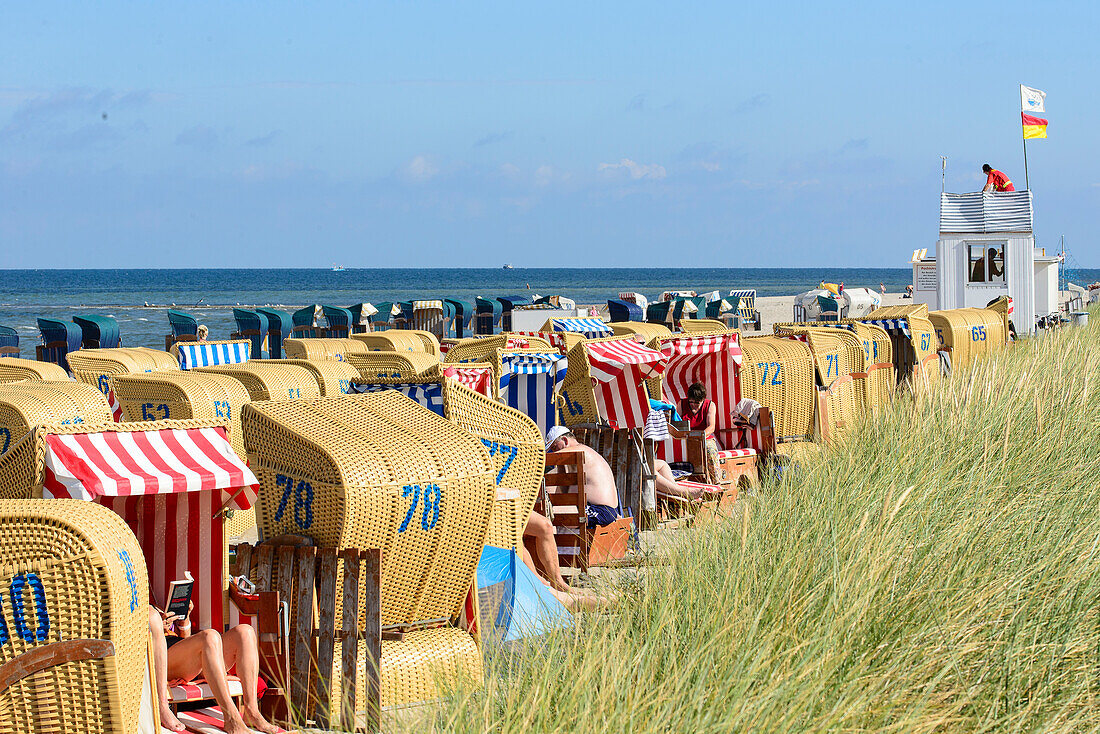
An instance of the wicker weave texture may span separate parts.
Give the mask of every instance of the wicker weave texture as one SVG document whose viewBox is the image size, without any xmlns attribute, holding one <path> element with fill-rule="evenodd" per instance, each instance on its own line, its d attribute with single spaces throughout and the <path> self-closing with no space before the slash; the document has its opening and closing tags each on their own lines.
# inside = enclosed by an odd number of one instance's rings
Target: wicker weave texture
<svg viewBox="0 0 1100 734">
<path fill-rule="evenodd" d="M 15 382 L 26 380 L 55 381 L 69 381 L 70 377 L 63 368 L 56 364 L 48 362 L 43 362 L 15 357 L 5 357 L 0 362 L 0 383 Z"/>
<path fill-rule="evenodd" d="M 864 372 L 868 375 L 864 380 L 865 403 L 870 411 L 875 411 L 887 405 L 891 400 L 896 383 L 896 374 L 893 362 L 892 348 L 890 335 L 880 326 L 853 321 L 850 326 L 863 346 L 864 352 Z"/>
<path fill-rule="evenodd" d="M 813 358 L 808 344 L 783 337 L 765 336 L 742 337 L 741 344 L 743 359 L 741 375 L 742 396 L 757 401 L 771 409 L 777 440 L 811 440 L 813 435 L 816 398 Z"/>
<path fill-rule="evenodd" d="M 818 414 L 819 431 L 821 435 L 834 435 L 835 430 L 852 427 L 863 417 L 865 410 L 865 378 L 853 376 L 865 374 L 865 357 L 862 344 L 853 332 L 839 328 L 774 325 L 775 334 L 804 339 L 811 347 L 818 383 L 825 388 L 826 410 Z"/>
<path fill-rule="evenodd" d="M 714 334 L 726 333 L 732 330 L 723 322 L 718 320 L 702 318 L 698 319 L 692 319 L 684 318 L 679 323 L 679 329 L 682 333 L 691 335 Z"/>
<path fill-rule="evenodd" d="M 492 337 L 464 339 L 453 345 L 446 355 L 444 361 L 448 363 L 491 362 L 500 356 L 497 351 L 507 349 L 509 344 L 514 343 L 516 339 L 525 340 L 528 344 L 528 348 L 543 352 L 554 351 L 554 347 L 546 340 L 536 336 L 509 334 L 502 334 Z"/>
<path fill-rule="evenodd" d="M 251 467 L 260 481 L 259 519 L 266 537 L 295 532 L 309 534 L 323 547 L 381 548 L 383 556 L 382 581 L 382 624 L 403 624 L 455 616 L 467 591 L 488 530 L 495 495 L 494 466 L 481 441 L 398 393 L 385 392 L 327 398 L 251 404 L 244 410 L 244 433 Z"/>
<path fill-rule="evenodd" d="M 19 577 L 26 584 L 22 593 L 22 620 L 16 621 L 11 603 L 5 603 L 0 612 L 11 640 L 0 648 L 0 665 L 43 645 L 77 639 L 110 640 L 116 648 L 114 657 L 55 665 L 19 681 L 0 694 L 0 733 L 23 734 L 90 732 L 136 732 L 147 660 L 148 588 L 144 558 L 134 535 L 119 516 L 100 505 L 76 500 L 34 500 L 29 493 L 24 500 L 0 500 L 0 567 L 6 598 L 11 581 Z M 26 642 L 19 630 L 27 630 L 32 641 Z"/>
<path fill-rule="evenodd" d="M 417 352 L 372 351 L 366 353 L 348 355 L 347 361 L 357 372 L 358 378 L 364 382 L 374 384 L 394 384 L 404 382 L 431 381 L 433 376 L 439 374 L 440 361 L 431 355 Z"/>
<path fill-rule="evenodd" d="M 195 368 L 194 372 L 225 375 L 240 381 L 248 393 L 250 400 L 283 400 L 320 397 L 319 385 L 311 372 L 304 367 L 281 364 L 271 364 L 265 361 L 251 361 L 235 365 Z"/>
<path fill-rule="evenodd" d="M 265 364 L 280 364 L 304 368 L 311 372 L 318 384 L 321 396 L 332 396 L 349 393 L 353 382 L 360 377 L 358 370 L 346 362 L 333 360 L 275 359 L 264 360 Z"/>
<path fill-rule="evenodd" d="M 191 371 L 161 372 L 112 376 L 109 381 L 127 421 L 145 421 L 187 419 L 213 420 L 227 426 L 231 445 L 240 457 L 245 457 L 241 426 L 241 409 L 250 399 L 244 385 L 238 380 L 227 375 Z"/>
<path fill-rule="evenodd" d="M 643 344 L 648 343 L 655 338 L 666 338 L 671 336 L 672 332 L 665 325 L 642 322 L 612 322 L 608 324 L 616 336 L 630 335 Z"/>
<path fill-rule="evenodd" d="M 545 466 L 544 438 L 535 422 L 521 412 L 502 404 L 451 380 L 443 380 L 444 409 L 448 419 L 480 440 L 488 450 L 494 465 L 494 480 L 497 485 L 520 490 L 520 503 L 497 502 L 494 506 L 493 518 L 486 543 L 494 546 L 520 549 L 521 537 L 541 487 Z"/>
<path fill-rule="evenodd" d="M 292 338 L 283 340 L 283 351 L 287 359 L 328 360 L 344 361 L 347 354 L 352 353 L 361 353 L 367 351 L 366 345 L 357 340 L 344 338 Z"/>
<path fill-rule="evenodd" d="M 416 335 L 420 340 L 426 353 L 434 355 L 437 360 L 441 358 L 442 354 L 440 347 L 441 341 L 439 337 L 430 331 L 413 329 L 406 332 Z"/>
<path fill-rule="evenodd" d="M 109 389 L 108 379 L 112 375 L 141 373 L 157 371 L 179 371 L 178 361 L 168 352 L 144 348 L 114 348 L 112 349 L 83 349 L 71 352 L 67 356 L 71 368 L 76 379 L 96 387 L 106 396 Z"/>
<path fill-rule="evenodd" d="M 962 308 L 929 312 L 929 319 L 935 331 L 940 349 L 950 349 L 952 369 L 965 369 L 977 358 L 1002 347 L 1006 341 L 1003 316 L 999 312 L 992 309 Z"/>
<path fill-rule="evenodd" d="M 418 333 L 411 330 L 402 330 L 392 329 L 386 331 L 355 334 L 352 338 L 364 345 L 367 351 L 404 352 L 416 352 L 436 355 L 437 360 L 439 353 L 438 342 L 433 339 L 434 349 L 430 349 L 423 338 Z"/>
<path fill-rule="evenodd" d="M 408 632 L 402 641 L 383 640 L 382 644 L 380 674 L 381 701 L 383 706 L 396 706 L 439 698 L 443 694 L 438 683 L 459 680 L 478 680 L 482 675 L 482 657 L 474 639 L 464 631 L 453 627 L 442 627 Z"/>
<path fill-rule="evenodd" d="M 18 442 L 34 425 L 51 424 L 81 424 L 91 427 L 113 425 L 113 416 L 107 400 L 98 389 L 80 382 L 48 382 L 26 381 L 18 383 L 0 384 L 0 454 Z"/>
</svg>

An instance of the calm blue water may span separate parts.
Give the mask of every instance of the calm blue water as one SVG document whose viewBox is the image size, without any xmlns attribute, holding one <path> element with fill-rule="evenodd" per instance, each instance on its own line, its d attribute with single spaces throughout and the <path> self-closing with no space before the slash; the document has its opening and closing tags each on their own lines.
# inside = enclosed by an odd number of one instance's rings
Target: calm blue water
<svg viewBox="0 0 1100 734">
<path fill-rule="evenodd" d="M 0 270 L 0 324 L 18 328 L 25 357 L 39 338 L 35 318 L 41 316 L 69 320 L 74 313 L 86 312 L 112 315 L 119 321 L 125 345 L 163 348 L 163 336 L 169 331 L 164 308 L 170 304 L 189 312 L 210 327 L 211 339 L 226 338 L 234 328 L 231 307 L 272 305 L 290 310 L 312 303 L 346 306 L 360 302 L 402 301 L 421 298 L 498 296 L 528 293 L 527 286 L 541 295 L 564 295 L 582 303 L 601 303 L 623 291 L 638 291 L 651 298 L 665 289 L 719 290 L 726 292 L 734 288 L 756 288 L 761 296 L 790 295 L 813 288 L 822 280 L 876 288 L 884 282 L 890 292 L 901 292 L 911 280 L 911 269 L 620 269 L 359 269 L 346 271 L 282 269 L 250 270 Z M 1100 278 L 1100 271 L 1089 271 L 1091 281 Z"/>
</svg>

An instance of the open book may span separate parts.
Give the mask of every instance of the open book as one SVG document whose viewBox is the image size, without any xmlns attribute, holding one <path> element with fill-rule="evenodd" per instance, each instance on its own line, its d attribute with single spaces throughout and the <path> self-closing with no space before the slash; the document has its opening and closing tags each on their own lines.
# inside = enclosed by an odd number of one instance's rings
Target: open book
<svg viewBox="0 0 1100 734">
<path fill-rule="evenodd" d="M 194 580 L 189 572 L 184 572 L 184 579 L 170 582 L 168 593 L 168 599 L 164 610 L 167 615 L 175 615 L 183 619 L 187 618 L 194 584 Z"/>
</svg>

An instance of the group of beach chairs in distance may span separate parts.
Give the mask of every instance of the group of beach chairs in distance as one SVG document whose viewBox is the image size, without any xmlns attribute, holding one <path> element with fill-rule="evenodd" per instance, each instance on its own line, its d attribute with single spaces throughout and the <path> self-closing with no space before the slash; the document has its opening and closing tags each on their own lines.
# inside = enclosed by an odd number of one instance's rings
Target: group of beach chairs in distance
<svg viewBox="0 0 1100 734">
<path fill-rule="evenodd" d="M 200 340 L 195 319 L 171 310 L 172 337 L 167 350 L 122 347 L 116 326 L 101 318 L 47 323 L 37 361 L 0 351 L 0 521 L 17 532 L 0 533 L 0 715 L 11 732 L 158 731 L 147 632 L 148 603 L 187 571 L 195 578 L 194 628 L 221 630 L 250 623 L 259 634 L 264 714 L 286 726 L 378 730 L 382 710 L 438 698 L 446 681 L 479 678 L 486 647 L 503 634 L 502 596 L 479 587 L 477 569 L 489 550 L 522 555 L 527 518 L 536 510 L 552 518 L 561 566 L 568 572 L 633 562 L 641 532 L 720 521 L 734 513 L 744 492 L 787 465 L 798 445 L 834 441 L 884 407 L 899 390 L 929 391 L 948 369 L 958 370 L 1007 343 L 1009 304 L 929 313 L 923 305 L 879 309 L 863 319 L 775 325 L 772 334 L 747 336 L 684 295 L 645 305 L 620 293 L 621 320 L 559 316 L 561 300 L 538 330 L 519 332 L 503 328 L 521 299 L 413 302 L 400 328 L 394 322 L 404 304 L 355 309 L 312 306 L 292 314 L 267 309 L 237 310 L 237 331 L 227 340 Z M 585 454 L 546 453 L 544 437 L 554 425 L 563 425 L 612 467 L 621 518 L 591 529 L 585 519 Z M 646 433 L 656 412 L 683 408 L 698 383 L 718 409 L 713 448 L 701 431 L 687 431 L 682 438 Z M 171 689 L 180 717 L 216 728 L 218 713 L 202 680 Z M 720 314 L 742 318 L 741 305 L 721 298 Z M 658 478 L 666 466 L 676 468 L 676 493 Z M 489 334 L 466 334 L 484 313 Z M 663 305 L 661 319 L 642 318 L 653 305 Z"/>
</svg>

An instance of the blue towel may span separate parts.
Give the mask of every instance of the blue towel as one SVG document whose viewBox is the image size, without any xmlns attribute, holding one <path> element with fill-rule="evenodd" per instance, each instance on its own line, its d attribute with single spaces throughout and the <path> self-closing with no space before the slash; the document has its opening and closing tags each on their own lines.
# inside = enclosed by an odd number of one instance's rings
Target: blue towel
<svg viewBox="0 0 1100 734">
<path fill-rule="evenodd" d="M 653 399 L 649 399 L 649 405 L 651 410 L 671 410 L 671 419 L 674 421 L 680 421 L 681 419 L 676 409 L 672 404 L 662 401 Z"/>
</svg>

